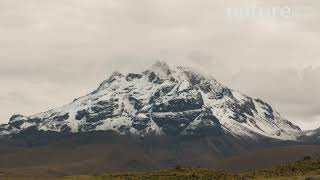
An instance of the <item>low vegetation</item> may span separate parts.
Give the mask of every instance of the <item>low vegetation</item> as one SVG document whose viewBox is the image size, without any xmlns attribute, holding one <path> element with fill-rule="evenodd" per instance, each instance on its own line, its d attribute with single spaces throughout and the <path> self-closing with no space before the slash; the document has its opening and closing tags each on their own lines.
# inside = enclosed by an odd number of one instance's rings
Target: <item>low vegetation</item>
<svg viewBox="0 0 320 180">
<path fill-rule="evenodd" d="M 298 179 L 307 180 L 320 180 L 320 159 L 313 159 L 310 157 L 306 157 L 302 160 L 294 163 L 276 167 L 267 169 L 263 169 L 250 172 L 246 172 L 238 174 L 233 174 L 221 171 L 207 169 L 183 168 L 179 166 L 173 169 L 162 170 L 158 171 L 147 172 L 133 173 L 111 174 L 100 176 L 78 176 L 55 178 L 49 178 L 46 180 L 109 180 L 107 179 L 116 180 L 123 180 L 121 179 L 130 180 L 163 180 L 196 179 L 207 180 L 205 179 L 239 180 L 259 179 L 280 180 Z M 0 178 L 0 180 L 26 180 L 28 179 L 6 178 Z M 30 178 L 27 180 L 44 180 L 44 178 Z"/>
<path fill-rule="evenodd" d="M 310 175 L 311 176 L 319 176 L 320 174 L 320 160 L 318 159 L 313 159 L 310 157 L 305 157 L 304 159 L 295 163 L 290 164 L 276 167 L 267 169 L 257 170 L 253 172 L 245 173 L 246 177 L 255 178 L 270 178 L 279 177 L 277 178 L 286 177 L 302 177 Z M 310 177 L 310 180 L 315 179 Z"/>
</svg>

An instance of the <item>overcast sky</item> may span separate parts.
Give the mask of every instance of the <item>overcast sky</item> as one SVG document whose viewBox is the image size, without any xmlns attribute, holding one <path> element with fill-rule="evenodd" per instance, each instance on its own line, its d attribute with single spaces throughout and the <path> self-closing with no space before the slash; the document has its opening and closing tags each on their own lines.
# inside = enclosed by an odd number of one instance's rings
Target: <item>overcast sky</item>
<svg viewBox="0 0 320 180">
<path fill-rule="evenodd" d="M 7 122 L 10 116 L 17 113 L 30 115 L 68 103 L 75 98 L 86 94 L 95 89 L 99 83 L 115 70 L 139 72 L 158 59 L 166 61 L 168 64 L 189 66 L 213 75 L 219 81 L 250 96 L 263 99 L 273 105 L 277 111 L 304 129 L 312 129 L 320 126 L 320 17 L 320 2 L 316 0 L 276 0 L 260 1 L 254 0 L 153 0 L 6 0 L 0 0 L 0 122 Z M 238 15 L 233 11 L 250 8 L 268 10 L 272 8 L 291 10 L 290 17 L 280 12 L 276 15 L 251 13 L 249 16 Z"/>
</svg>

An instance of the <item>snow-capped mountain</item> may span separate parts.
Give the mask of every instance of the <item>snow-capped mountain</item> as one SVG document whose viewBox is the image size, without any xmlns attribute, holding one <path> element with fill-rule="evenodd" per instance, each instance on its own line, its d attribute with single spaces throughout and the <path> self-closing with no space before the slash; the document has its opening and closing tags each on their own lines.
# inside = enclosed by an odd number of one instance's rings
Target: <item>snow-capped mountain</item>
<svg viewBox="0 0 320 180">
<path fill-rule="evenodd" d="M 305 142 L 308 142 L 314 144 L 319 144 L 320 142 L 320 128 L 313 130 L 302 131 L 299 137 L 298 136 L 298 140 Z"/>
<path fill-rule="evenodd" d="M 121 134 L 144 135 L 150 134 L 159 135 L 181 135 L 204 134 L 214 134 L 228 133 L 235 137 L 249 137 L 253 138 L 258 135 L 281 139 L 295 139 L 300 129 L 284 118 L 265 102 L 259 99 L 254 99 L 234 90 L 230 89 L 218 82 L 213 78 L 184 67 L 176 67 L 170 68 L 166 63 L 158 62 L 151 67 L 141 73 L 130 73 L 126 75 L 116 72 L 107 79 L 92 93 L 74 100 L 73 102 L 64 106 L 31 116 L 13 115 L 7 124 L 0 125 L 0 135 L 16 134 L 31 128 L 40 131 L 73 132 L 82 132 L 104 130 L 113 130 Z"/>
</svg>

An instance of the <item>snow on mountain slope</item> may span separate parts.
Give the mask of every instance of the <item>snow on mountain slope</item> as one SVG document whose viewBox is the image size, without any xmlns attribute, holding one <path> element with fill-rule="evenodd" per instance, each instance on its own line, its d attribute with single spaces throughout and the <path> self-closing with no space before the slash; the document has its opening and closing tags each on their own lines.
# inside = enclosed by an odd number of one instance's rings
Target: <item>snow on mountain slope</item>
<svg viewBox="0 0 320 180">
<path fill-rule="evenodd" d="M 320 128 L 316 128 L 318 129 L 312 130 L 302 131 L 299 136 L 298 139 L 299 140 L 305 142 L 314 143 L 319 144 L 320 142 Z"/>
<path fill-rule="evenodd" d="M 236 137 L 248 137 L 255 138 L 256 134 L 279 139 L 295 139 L 300 129 L 273 110 L 271 106 L 261 100 L 251 98 L 239 92 L 230 89 L 219 83 L 213 78 L 184 67 L 178 67 L 170 68 L 166 63 L 158 62 L 154 66 L 139 74 L 131 73 L 125 75 L 115 72 L 107 79 L 93 92 L 77 99 L 71 103 L 64 106 L 31 116 L 13 115 L 8 124 L 0 125 L 0 134 L 4 135 L 20 132 L 31 128 L 44 131 L 71 132 L 83 132 L 99 130 L 112 130 L 124 134 L 144 135 L 148 134 L 163 135 L 204 134 L 211 134 L 228 133 Z"/>
</svg>

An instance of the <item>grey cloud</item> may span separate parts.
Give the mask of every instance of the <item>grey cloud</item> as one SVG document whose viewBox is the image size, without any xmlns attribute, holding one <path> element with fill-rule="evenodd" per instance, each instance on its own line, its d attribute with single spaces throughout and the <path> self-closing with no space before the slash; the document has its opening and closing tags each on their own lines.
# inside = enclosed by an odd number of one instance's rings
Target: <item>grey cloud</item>
<svg viewBox="0 0 320 180">
<path fill-rule="evenodd" d="M 313 7 L 312 14 L 308 19 L 301 17 L 286 19 L 276 17 L 270 18 L 238 18 L 228 17 L 226 13 L 228 7 L 241 7 L 256 4 L 266 6 L 278 5 L 280 1 L 259 1 L 209 0 L 197 1 L 175 0 L 143 0 L 139 1 L 125 0 L 62 0 L 58 1 L 44 0 L 15 1 L 9 0 L 1 0 L 0 8 L 0 84 L 6 84 L 1 90 L 0 106 L 5 108 L 0 109 L 0 121 L 5 123 L 12 112 L 18 111 L 24 114 L 30 114 L 63 104 L 75 97 L 91 91 L 111 72 L 117 70 L 124 72 L 132 71 L 137 72 L 148 66 L 158 59 L 166 61 L 170 64 L 190 66 L 206 73 L 212 74 L 217 79 L 230 86 L 251 95 L 264 98 L 276 106 L 278 110 L 297 122 L 304 118 L 302 125 L 315 122 L 318 113 L 316 108 L 320 101 L 315 93 L 319 88 L 316 82 L 319 80 L 320 52 L 318 48 L 320 44 L 319 17 L 320 2 L 311 0 L 307 4 Z M 280 4 L 306 4 L 303 0 L 290 1 L 282 0 Z M 15 93 L 17 98 L 12 98 L 11 92 Z M 311 65 L 313 69 L 303 69 Z"/>
<path fill-rule="evenodd" d="M 320 116 L 320 112 L 319 108 L 320 104 L 320 98 L 319 96 L 320 86 L 319 82 L 320 78 L 320 68 L 314 68 L 310 67 L 302 70 L 298 70 L 293 68 L 287 69 L 265 69 L 243 70 L 236 74 L 235 74 L 233 78 L 229 80 L 230 86 L 257 97 L 260 97 L 268 101 L 272 104 L 283 114 L 298 122 L 300 121 L 305 122 L 315 122 L 320 126 L 320 120 L 316 121 L 314 118 Z M 306 123 L 300 123 L 299 125 L 303 127 L 306 126 L 310 126 Z"/>
</svg>

